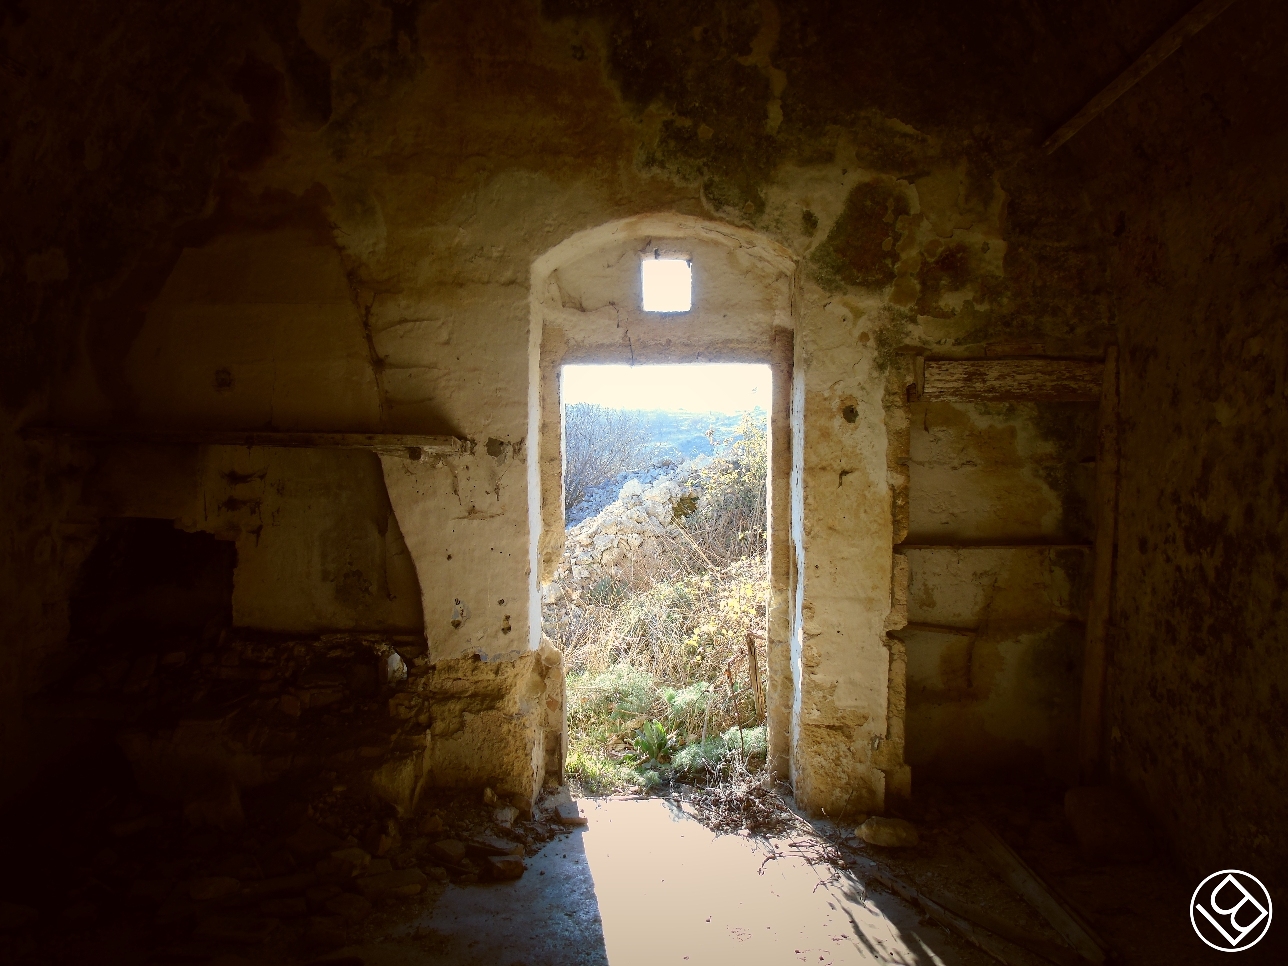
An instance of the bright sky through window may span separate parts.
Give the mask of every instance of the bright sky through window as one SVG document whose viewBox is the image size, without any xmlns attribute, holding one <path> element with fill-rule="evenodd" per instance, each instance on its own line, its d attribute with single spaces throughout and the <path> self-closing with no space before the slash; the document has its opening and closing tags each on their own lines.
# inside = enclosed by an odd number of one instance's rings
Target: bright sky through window
<svg viewBox="0 0 1288 966">
<path fill-rule="evenodd" d="M 692 308 L 692 271 L 690 262 L 684 259 L 646 257 L 642 261 L 643 310 L 655 312 L 687 312 Z"/>
<path fill-rule="evenodd" d="M 770 408 L 771 390 L 771 372 L 768 366 L 755 364 L 696 364 L 692 365 L 567 365 L 562 368 L 561 394 L 564 405 L 582 402 L 599 404 L 610 408 L 671 411 L 739 413 L 759 407 L 767 412 Z"/>
</svg>

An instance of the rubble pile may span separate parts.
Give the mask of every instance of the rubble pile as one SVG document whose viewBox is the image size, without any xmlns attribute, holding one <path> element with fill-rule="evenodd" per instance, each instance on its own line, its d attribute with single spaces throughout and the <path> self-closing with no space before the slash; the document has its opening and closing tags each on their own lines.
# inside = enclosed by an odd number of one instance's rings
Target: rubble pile
<svg viewBox="0 0 1288 966">
<path fill-rule="evenodd" d="M 392 807 L 350 792 L 323 774 L 307 790 L 278 784 L 247 796 L 246 822 L 238 831 L 194 827 L 181 810 L 141 794 L 119 779 L 87 796 L 81 807 L 50 816 L 50 834 L 60 827 L 76 830 L 50 857 L 45 835 L 40 835 L 46 875 L 26 876 L 21 897 L 5 891 L 0 899 L 0 959 L 22 962 L 24 953 L 47 955 L 50 935 L 76 940 L 99 930 L 130 928 L 138 941 L 160 955 L 181 953 L 197 961 L 222 945 L 267 945 L 303 955 L 359 941 L 435 898 L 449 882 L 461 885 L 517 879 L 525 873 L 525 856 L 581 820 L 569 814 L 566 792 L 544 796 L 535 809 L 505 800 L 492 792 L 426 794 L 414 814 L 397 817 Z"/>
<path fill-rule="evenodd" d="M 653 553 L 658 543 L 672 541 L 687 542 L 679 522 L 697 507 L 698 491 L 685 481 L 699 468 L 699 459 L 685 464 L 681 471 L 658 479 L 646 486 L 637 479 L 629 480 L 621 489 L 617 498 L 597 514 L 568 529 L 565 538 L 565 551 L 554 576 L 542 591 L 545 603 L 557 603 L 569 595 L 575 598 L 604 578 L 613 576 L 631 557 Z"/>
<path fill-rule="evenodd" d="M 242 823 L 242 793 L 291 775 L 311 776 L 328 769 L 341 785 L 357 785 L 403 812 L 411 811 L 425 782 L 430 734 L 430 672 L 424 643 L 379 636 L 327 635 L 310 640 L 227 632 L 211 647 L 118 649 L 102 654 L 66 688 L 55 689 L 40 705 L 46 717 L 87 719 L 111 724 L 143 792 L 181 804 L 191 823 L 233 829 Z"/>
<path fill-rule="evenodd" d="M 307 639 L 227 631 L 209 641 L 141 639 L 103 648 L 37 703 L 51 728 L 68 723 L 102 732 L 101 753 L 66 772 L 64 792 L 45 788 L 25 816 L 10 819 L 29 833 L 0 848 L 6 867 L 35 870 L 0 891 L 0 961 L 18 961 L 22 944 L 65 932 L 70 936 L 123 923 L 138 925 L 149 943 L 269 943 L 311 949 L 339 946 L 386 905 L 432 899 L 445 884 L 509 880 L 523 875 L 525 856 L 565 828 L 557 809 L 566 800 L 478 789 L 456 792 L 430 788 L 429 756 L 436 730 L 460 715 L 450 691 L 461 669 L 430 664 L 424 642 L 378 635 L 337 634 Z M 557 670 L 558 653 L 543 658 Z"/>
</svg>

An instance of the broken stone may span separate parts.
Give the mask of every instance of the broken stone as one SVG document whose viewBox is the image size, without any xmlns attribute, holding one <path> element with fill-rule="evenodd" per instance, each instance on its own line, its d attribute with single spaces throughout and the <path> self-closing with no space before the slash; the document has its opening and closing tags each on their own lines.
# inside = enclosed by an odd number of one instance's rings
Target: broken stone
<svg viewBox="0 0 1288 966">
<path fill-rule="evenodd" d="M 919 840 L 915 826 L 906 820 L 873 816 L 869 818 L 855 830 L 855 834 L 861 839 L 869 844 L 887 847 L 908 847 L 917 845 Z"/>
<path fill-rule="evenodd" d="M 193 879 L 188 884 L 189 896 L 196 901 L 207 901 L 225 898 L 241 892 L 241 884 L 239 880 L 228 876 L 213 876 Z"/>
<path fill-rule="evenodd" d="M 336 851 L 343 847 L 344 843 L 332 833 L 311 822 L 305 822 L 285 843 L 290 850 L 298 856 L 311 857 Z"/>
<path fill-rule="evenodd" d="M 218 792 L 207 799 L 187 802 L 184 807 L 184 818 L 193 826 L 212 826 L 227 831 L 239 829 L 244 825 L 245 820 L 238 788 L 232 780 L 227 779 Z"/>
<path fill-rule="evenodd" d="M 450 878 L 446 868 L 434 866 L 425 870 L 428 877 L 433 880 L 442 883 L 447 883 Z"/>
<path fill-rule="evenodd" d="M 387 685 L 393 685 L 405 680 L 408 675 L 408 669 L 402 658 L 397 652 L 389 654 L 380 664 L 382 682 Z"/>
<path fill-rule="evenodd" d="M 497 797 L 494 791 L 489 787 L 484 789 L 483 794 L 483 803 L 490 806 L 495 805 L 497 801 Z"/>
<path fill-rule="evenodd" d="M 305 941 L 308 945 L 317 949 L 331 949 L 344 945 L 347 940 L 347 934 L 343 923 L 340 919 L 331 917 L 314 917 L 310 921 L 305 937 Z"/>
<path fill-rule="evenodd" d="M 195 934 L 196 938 L 212 941 L 245 944 L 258 944 L 266 942 L 279 925 L 278 920 L 269 918 L 227 917 L 209 917 L 200 923 Z"/>
<path fill-rule="evenodd" d="M 264 875 L 271 878 L 285 876 L 296 871 L 296 862 L 288 850 L 280 849 L 260 859 L 260 864 Z"/>
<path fill-rule="evenodd" d="M 352 876 L 362 875 L 371 863 L 372 859 L 371 855 L 361 848 L 355 847 L 350 847 L 331 852 L 331 859 L 342 864 L 347 865 Z"/>
<path fill-rule="evenodd" d="M 522 856 L 525 852 L 524 845 L 499 836 L 483 835 L 470 838 L 466 843 L 468 849 L 484 855 L 498 856 L 507 855 L 517 855 Z"/>
<path fill-rule="evenodd" d="M 490 856 L 487 861 L 492 878 L 500 880 L 511 880 L 521 878 L 526 868 L 523 859 L 517 855 L 505 855 L 501 856 Z"/>
<path fill-rule="evenodd" d="M 322 906 L 328 901 L 343 891 L 337 884 L 328 883 L 311 887 L 305 892 L 305 897 L 310 906 Z"/>
<path fill-rule="evenodd" d="M 267 917 L 281 919 L 300 918 L 308 914 L 308 906 L 306 900 L 301 897 L 289 897 L 266 900 L 260 903 L 259 910 L 261 914 Z"/>
<path fill-rule="evenodd" d="M 398 871 L 393 871 L 382 874 L 369 876 L 359 879 L 357 884 L 363 895 L 370 899 L 394 896 L 412 896 L 420 893 L 428 880 L 422 872 L 415 868 Z"/>
<path fill-rule="evenodd" d="M 581 811 L 579 806 L 574 802 L 559 803 L 555 810 L 557 819 L 560 824 L 567 826 L 584 826 L 588 824 L 588 819 Z"/>
<path fill-rule="evenodd" d="M 494 812 L 493 818 L 496 823 L 508 828 L 512 826 L 519 814 L 519 810 L 512 805 L 507 805 L 497 808 Z"/>
<path fill-rule="evenodd" d="M 210 875 L 231 877 L 241 880 L 255 880 L 260 879 L 262 874 L 256 861 L 250 856 L 244 853 L 234 853 L 223 855 L 213 862 L 208 870 Z"/>
<path fill-rule="evenodd" d="M 1154 852 L 1154 840 L 1149 828 L 1129 799 L 1115 788 L 1101 786 L 1072 788 L 1065 795 L 1065 814 L 1072 827 L 1084 860 L 1093 865 L 1113 864 L 1145 861 Z"/>
<path fill-rule="evenodd" d="M 249 901 L 302 892 L 314 885 L 318 878 L 313 872 L 301 872 L 287 875 L 274 877 L 247 884 L 243 889 L 242 896 Z"/>
<path fill-rule="evenodd" d="M 365 898 L 355 894 L 342 892 L 326 902 L 324 905 L 327 910 L 347 922 L 360 922 L 372 913 L 372 904 Z"/>
<path fill-rule="evenodd" d="M 434 843 L 433 848 L 435 852 L 451 863 L 458 863 L 465 857 L 466 847 L 464 843 L 453 839 L 448 839 Z"/>
</svg>

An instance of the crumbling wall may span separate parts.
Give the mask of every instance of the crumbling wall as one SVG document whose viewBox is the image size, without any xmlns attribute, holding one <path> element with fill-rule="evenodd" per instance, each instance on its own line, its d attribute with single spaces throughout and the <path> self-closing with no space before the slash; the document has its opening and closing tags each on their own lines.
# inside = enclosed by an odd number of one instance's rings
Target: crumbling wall
<svg viewBox="0 0 1288 966">
<path fill-rule="evenodd" d="M 1163 825 L 1177 855 L 1194 878 L 1222 868 L 1245 868 L 1270 885 L 1288 883 L 1287 805 L 1288 763 L 1288 626 L 1285 615 L 1288 466 L 1285 447 L 1288 350 L 1282 319 L 1288 302 L 1288 184 L 1282 163 L 1288 145 L 1283 124 L 1288 99 L 1282 46 L 1288 15 L 1282 5 L 1254 1 L 1231 6 L 1218 21 L 1151 75 L 1148 90 L 1107 114 L 1070 145 L 1073 157 L 1096 176 L 1092 189 L 1111 245 L 1114 304 L 1121 328 L 1121 470 L 1113 628 L 1109 643 L 1108 700 L 1103 736 L 1114 778 L 1129 787 Z"/>
<path fill-rule="evenodd" d="M 1004 403 L 921 401 L 912 406 L 909 485 L 909 529 L 904 552 L 909 565 L 908 626 L 894 633 L 906 643 L 908 658 L 908 759 L 919 775 L 932 780 L 969 781 L 1050 777 L 1076 783 L 1075 745 L 1092 528 L 1088 508 L 1094 494 L 1096 405 L 1083 403 Z"/>
<path fill-rule="evenodd" d="M 38 653 L 64 636 L 60 616 L 82 552 L 101 515 L 153 516 L 236 538 L 235 621 L 279 628 L 425 629 L 431 656 L 528 689 L 540 560 L 528 555 L 542 497 L 520 483 L 538 451 L 532 395 L 551 375 L 530 367 L 530 270 L 539 256 L 587 229 L 659 211 L 758 237 L 790 263 L 791 339 L 764 332 L 776 366 L 795 369 L 798 531 L 774 564 L 798 597 L 795 694 L 775 700 L 804 723 L 793 753 L 801 801 L 833 810 L 879 805 L 887 779 L 906 791 L 898 641 L 899 562 L 889 551 L 907 533 L 908 352 L 1032 338 L 1052 352 L 1097 349 L 1107 328 L 1101 255 L 1076 170 L 1033 163 L 1035 136 L 1111 64 L 1119 46 L 1103 43 L 1104 9 L 1130 37 L 1150 35 L 1159 6 L 1092 5 L 1072 24 L 1022 4 L 987 17 L 954 3 L 900 6 L 875 25 L 868 11 L 823 4 L 476 3 L 386 5 L 349 0 L 279 5 L 192 2 L 172 11 L 105 10 L 68 0 L 3 10 L 5 211 L 0 280 L 13 325 L 3 364 L 7 428 L 35 421 L 444 433 L 472 441 L 472 450 L 451 460 L 382 462 L 369 454 L 209 451 L 183 456 L 119 447 L 97 453 L 103 483 L 79 496 L 86 451 L 4 440 L 4 497 L 16 510 L 0 571 L 19 608 L 3 616 L 5 658 L 32 689 Z M 600 286 L 557 304 L 614 329 L 623 358 L 633 350 Z M 30 733 L 15 726 L 5 735 L 5 761 L 29 754 Z M 48 538 L 52 551 L 33 567 L 26 560 Z"/>
</svg>

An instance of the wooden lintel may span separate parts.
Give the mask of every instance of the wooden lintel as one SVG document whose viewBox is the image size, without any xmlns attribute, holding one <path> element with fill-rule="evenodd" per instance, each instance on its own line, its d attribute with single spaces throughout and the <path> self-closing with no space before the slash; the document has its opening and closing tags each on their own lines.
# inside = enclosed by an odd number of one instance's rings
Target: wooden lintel
<svg viewBox="0 0 1288 966">
<path fill-rule="evenodd" d="M 1031 358 L 1027 359 L 926 360 L 925 365 L 924 399 L 928 401 L 1028 401 L 1093 402 L 1099 401 L 1103 364 L 1097 361 Z"/>
<path fill-rule="evenodd" d="M 25 438 L 35 440 L 66 440 L 99 444 L 206 445 L 258 447 L 363 449 L 413 459 L 439 455 L 451 455 L 467 451 L 470 444 L 454 437 L 411 434 L 308 432 L 288 431 L 252 431 L 144 429 L 115 427 L 93 428 L 43 427 L 26 427 L 22 433 Z"/>
<path fill-rule="evenodd" d="M 1213 20 L 1232 4 L 1235 0 L 1202 0 L 1158 39 L 1125 71 L 1106 87 L 1044 142 L 1043 149 L 1048 155 L 1056 150 L 1164 61 L 1185 42 Z"/>
</svg>

